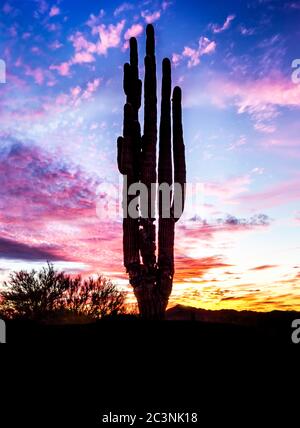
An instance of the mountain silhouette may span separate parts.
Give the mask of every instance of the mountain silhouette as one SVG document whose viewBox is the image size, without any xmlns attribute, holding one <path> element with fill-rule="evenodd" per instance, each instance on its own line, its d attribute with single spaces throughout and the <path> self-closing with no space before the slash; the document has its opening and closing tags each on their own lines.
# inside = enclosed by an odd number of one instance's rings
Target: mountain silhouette
<svg viewBox="0 0 300 428">
<path fill-rule="evenodd" d="M 186 306 L 179 304 L 167 310 L 166 319 L 169 320 L 183 321 L 188 320 L 198 321 L 206 323 L 229 324 L 243 326 L 248 326 L 263 327 L 280 325 L 288 323 L 295 319 L 300 318 L 300 312 L 292 311 L 280 311 L 276 310 L 269 312 L 260 312 L 245 310 L 240 311 L 229 309 L 211 310 Z"/>
</svg>

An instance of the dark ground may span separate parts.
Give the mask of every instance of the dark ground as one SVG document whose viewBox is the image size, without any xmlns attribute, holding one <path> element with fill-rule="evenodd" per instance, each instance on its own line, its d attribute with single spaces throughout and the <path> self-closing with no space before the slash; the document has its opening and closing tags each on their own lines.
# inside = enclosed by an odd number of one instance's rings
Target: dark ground
<svg viewBox="0 0 300 428">
<path fill-rule="evenodd" d="M 102 321 L 91 324 L 71 325 L 43 325 L 31 322 L 11 321 L 7 327 L 7 342 L 18 345 L 0 348 L 10 350 L 7 361 L 2 361 L 1 370 L 0 424 L 3 428 L 16 426 L 61 427 L 128 427 L 129 425 L 100 423 L 101 415 L 110 411 L 143 415 L 148 412 L 199 412 L 199 423 L 189 425 L 195 428 L 260 426 L 267 427 L 277 426 L 288 427 L 299 426 L 299 355 L 300 346 L 291 342 L 291 323 L 293 319 L 300 318 L 299 313 L 273 312 L 266 314 L 248 312 L 195 310 L 180 306 L 171 309 L 168 313 L 169 322 L 145 322 L 128 318 Z M 141 426 L 149 428 L 163 427 L 167 424 L 149 424 L 140 421 L 132 427 Z M 184 424 L 172 424 L 173 428 L 188 425 Z"/>
<path fill-rule="evenodd" d="M 300 313 L 276 311 L 267 313 L 227 310 L 213 311 L 191 308 L 178 305 L 167 311 L 167 320 L 162 322 L 145 322 L 130 316 L 98 321 L 93 323 L 86 324 L 44 324 L 31 321 L 7 321 L 7 343 L 74 343 L 86 342 L 99 344 L 113 337 L 118 342 L 128 341 L 132 337 L 134 342 L 138 336 L 141 341 L 151 340 L 152 335 L 155 334 L 157 340 L 166 340 L 172 346 L 179 345 L 188 346 L 191 336 L 195 342 L 203 343 L 220 344 L 224 343 L 234 345 L 242 344 L 265 345 L 273 345 L 277 346 L 286 345 L 297 346 L 292 343 L 291 336 L 293 330 L 291 324 L 294 319 L 300 319 Z"/>
</svg>

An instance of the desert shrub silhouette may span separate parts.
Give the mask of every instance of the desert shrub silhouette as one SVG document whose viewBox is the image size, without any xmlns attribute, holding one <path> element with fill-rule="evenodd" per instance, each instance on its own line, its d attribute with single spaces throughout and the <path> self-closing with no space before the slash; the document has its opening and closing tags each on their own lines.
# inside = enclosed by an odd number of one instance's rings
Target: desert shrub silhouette
<svg viewBox="0 0 300 428">
<path fill-rule="evenodd" d="M 87 280 L 83 280 L 80 276 L 71 281 L 67 291 L 63 297 L 62 308 L 66 308 L 73 313 L 80 315 L 84 315 L 96 319 L 100 319 L 109 316 L 115 316 L 123 314 L 126 312 L 125 305 L 125 293 L 118 290 L 116 286 L 108 279 L 99 275 L 96 279 L 90 278 Z"/>
<path fill-rule="evenodd" d="M 83 280 L 81 276 L 73 278 L 63 272 L 59 272 L 55 270 L 53 265 L 49 263 L 39 271 L 32 270 L 30 273 L 24 270 L 12 273 L 9 280 L 3 284 L 3 290 L 0 294 L 0 312 L 2 317 L 7 319 L 16 318 L 35 320 L 53 319 L 70 314 L 79 316 L 83 315 L 92 319 L 98 319 L 110 316 L 116 316 L 125 312 L 125 293 L 118 290 L 116 286 L 108 279 L 99 275 L 96 279 L 90 278 Z"/>
</svg>

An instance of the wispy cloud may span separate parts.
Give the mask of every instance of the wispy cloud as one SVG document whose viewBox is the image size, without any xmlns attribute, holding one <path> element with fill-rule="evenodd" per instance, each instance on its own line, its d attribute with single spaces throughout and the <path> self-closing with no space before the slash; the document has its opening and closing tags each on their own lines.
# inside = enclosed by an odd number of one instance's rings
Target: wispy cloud
<svg viewBox="0 0 300 428">
<path fill-rule="evenodd" d="M 153 23 L 158 20 L 160 19 L 161 15 L 161 11 L 159 10 L 152 12 L 150 12 L 146 10 L 141 12 L 141 16 L 145 19 L 145 22 L 149 24 Z"/>
<path fill-rule="evenodd" d="M 129 39 L 132 37 L 137 37 L 143 33 L 144 27 L 140 24 L 134 24 L 129 28 L 128 28 L 124 34 L 125 44 L 124 42 L 123 48 L 125 49 L 129 48 Z"/>
<path fill-rule="evenodd" d="M 73 57 L 69 60 L 57 65 L 56 64 L 50 65 L 50 70 L 55 70 L 62 76 L 70 76 L 71 72 L 71 67 L 76 64 L 81 64 L 95 62 L 95 55 L 107 55 L 109 49 L 119 47 L 121 43 L 121 37 L 125 24 L 125 19 L 115 24 L 111 24 L 107 25 L 103 24 L 97 25 L 97 20 L 92 18 L 89 22 L 92 30 L 92 34 L 100 38 L 96 41 L 89 41 L 83 33 L 78 31 L 75 34 L 71 35 L 69 39 L 72 43 L 75 50 Z"/>
<path fill-rule="evenodd" d="M 60 8 L 57 6 L 55 5 L 51 7 L 49 14 L 50 17 L 54 17 L 59 15 L 60 13 Z"/>
<path fill-rule="evenodd" d="M 250 206 L 255 206 L 257 210 L 262 207 L 268 208 L 281 205 L 286 204 L 293 201 L 298 201 L 300 198 L 300 177 L 295 178 L 280 182 L 276 184 L 269 186 L 264 189 L 257 192 L 253 192 L 248 194 L 239 195 L 236 199 L 242 204 Z"/>
<path fill-rule="evenodd" d="M 231 24 L 231 23 L 235 18 L 236 16 L 232 14 L 232 15 L 227 16 L 227 17 L 223 24 L 222 25 L 214 24 L 210 24 L 210 26 L 212 30 L 212 32 L 218 34 L 216 33 L 220 33 L 224 31 L 225 31 L 230 28 Z"/>
<path fill-rule="evenodd" d="M 187 46 L 185 46 L 181 54 L 173 53 L 172 57 L 172 61 L 174 65 L 178 65 L 184 58 L 188 58 L 188 67 L 191 68 L 196 66 L 200 64 L 200 58 L 204 55 L 212 54 L 216 49 L 216 42 L 210 40 L 206 37 L 201 36 L 198 42 L 198 47 L 194 48 Z"/>
<path fill-rule="evenodd" d="M 118 258 L 112 255 L 118 246 L 118 226 L 113 222 L 103 224 L 99 232 L 99 220 L 96 214 L 96 188 L 99 182 L 74 165 L 61 160 L 59 156 L 52 154 L 32 145 L 28 146 L 17 141 L 7 138 L 6 144 L 2 146 L 0 159 L 1 189 L 0 215 L 2 228 L 2 236 L 0 242 L 0 258 L 20 260 L 63 260 L 81 262 L 91 266 L 92 271 L 96 269 L 101 243 L 106 242 L 106 257 L 103 252 L 102 266 L 105 271 L 109 266 L 122 273 L 121 260 L 115 265 L 110 261 Z M 75 232 L 77 237 L 75 242 L 72 238 Z M 9 205 L 14 210 L 5 210 Z M 118 249 L 121 258 L 120 248 Z"/>
<path fill-rule="evenodd" d="M 202 258 L 193 258 L 185 256 L 180 256 L 176 257 L 176 276 L 175 278 L 176 282 L 181 282 L 188 281 L 189 278 L 198 278 L 198 282 L 206 273 L 211 271 L 215 269 L 222 269 L 230 267 L 230 264 L 224 262 L 221 256 L 215 255 L 217 256 L 213 256 Z"/>
<path fill-rule="evenodd" d="M 114 16 L 118 16 L 118 15 L 123 13 L 134 9 L 134 5 L 130 3 L 126 2 L 124 3 L 123 3 L 114 10 Z"/>
<path fill-rule="evenodd" d="M 48 68 L 51 70 L 55 70 L 60 74 L 58 75 L 65 76 L 70 76 L 71 73 L 70 70 L 71 63 L 69 62 L 62 62 L 61 64 L 57 65 L 52 65 Z"/>
<path fill-rule="evenodd" d="M 278 266 L 276 265 L 259 265 L 261 266 L 257 266 L 253 268 L 250 269 L 254 271 L 258 271 L 265 270 L 275 268 Z"/>
<path fill-rule="evenodd" d="M 64 260 L 64 256 L 58 254 L 56 246 L 46 245 L 47 244 L 41 245 L 33 246 L 9 239 L 3 238 L 0 237 L 0 259 L 20 260 L 31 261 L 44 261 L 42 262 L 51 261 Z"/>
<path fill-rule="evenodd" d="M 280 108 L 300 109 L 300 85 L 295 85 L 288 79 L 279 74 L 273 76 L 253 80 L 248 78 L 247 80 L 228 79 L 218 76 L 214 76 L 206 85 L 205 92 L 201 93 L 190 92 L 187 85 L 187 94 L 186 101 L 187 105 L 201 105 L 204 95 L 206 96 L 205 101 L 210 100 L 211 103 L 222 108 L 230 107 L 234 106 L 238 114 L 248 114 L 253 122 L 256 130 L 267 134 L 272 133 L 276 130 L 276 124 L 275 120 L 280 114 Z"/>
</svg>

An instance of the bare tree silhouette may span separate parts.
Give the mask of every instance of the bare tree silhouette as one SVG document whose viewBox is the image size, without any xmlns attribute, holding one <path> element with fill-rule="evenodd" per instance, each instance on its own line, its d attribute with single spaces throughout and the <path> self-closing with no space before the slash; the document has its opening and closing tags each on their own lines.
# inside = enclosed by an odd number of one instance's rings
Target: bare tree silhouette
<svg viewBox="0 0 300 428">
<path fill-rule="evenodd" d="M 12 273 L 8 282 L 4 282 L 4 289 L 0 294 L 1 303 L 0 308 L 1 314 L 7 318 L 21 318 L 26 319 L 41 320 L 49 318 L 58 318 L 61 314 L 83 315 L 92 319 L 100 319 L 109 316 L 119 315 L 125 312 L 125 293 L 121 291 L 108 279 L 100 275 L 96 278 L 90 278 L 83 280 L 81 276 L 73 278 L 63 272 L 59 272 L 55 270 L 53 265 L 48 263 L 46 267 L 44 267 L 39 271 L 32 270 L 31 272 L 23 271 Z"/>
<path fill-rule="evenodd" d="M 11 274 L 8 282 L 4 282 L 4 291 L 1 292 L 2 302 L 2 306 L 10 317 L 19 317 L 29 319 L 38 319 L 46 313 L 52 312 L 57 306 L 58 302 L 69 287 L 70 282 L 70 278 L 62 272 L 57 272 L 52 264 L 48 264 L 38 272 L 34 270 L 29 272 L 22 270 Z"/>
<path fill-rule="evenodd" d="M 143 318 L 150 319 L 163 319 L 172 288 L 174 269 L 174 239 L 175 223 L 181 216 L 176 214 L 175 204 L 179 198 L 183 209 L 185 194 L 186 172 L 182 124 L 181 91 L 179 87 L 174 87 L 172 99 L 172 112 L 173 124 L 171 120 L 171 64 L 168 58 L 163 59 L 162 68 L 161 114 L 159 133 L 159 154 L 157 171 L 157 89 L 154 27 L 148 24 L 146 32 L 146 44 L 144 94 L 144 133 L 142 137 L 138 114 L 141 104 L 142 83 L 139 77 L 137 42 L 135 38 L 130 38 L 130 63 L 124 64 L 124 91 L 126 95 L 126 103 L 124 107 L 123 137 L 118 137 L 118 165 L 120 173 L 125 176 L 123 190 L 127 197 L 123 199 L 123 242 L 124 264 L 129 275 L 129 279 L 137 299 L 140 313 Z M 151 209 L 156 202 L 156 198 L 151 189 L 153 183 L 159 185 L 165 184 L 173 186 L 169 196 L 169 217 L 164 216 L 162 208 L 162 196 L 159 192 L 158 209 L 158 251 L 156 255 L 156 240 L 155 213 Z M 148 188 L 148 205 L 140 198 L 139 205 L 141 215 L 136 218 L 130 217 L 128 210 L 135 196 L 128 195 L 128 190 L 131 185 L 140 182 Z M 179 183 L 181 190 L 180 195 L 176 194 L 174 183 Z M 173 146 L 171 139 L 171 129 L 173 125 Z"/>
<path fill-rule="evenodd" d="M 125 313 L 125 293 L 117 289 L 117 287 L 108 279 L 102 276 L 98 275 L 97 279 L 91 278 L 84 280 L 79 276 L 72 280 L 68 289 L 64 295 L 61 307 L 66 308 L 74 314 L 83 315 L 96 319 L 100 319 L 109 316 L 119 315 Z"/>
</svg>

